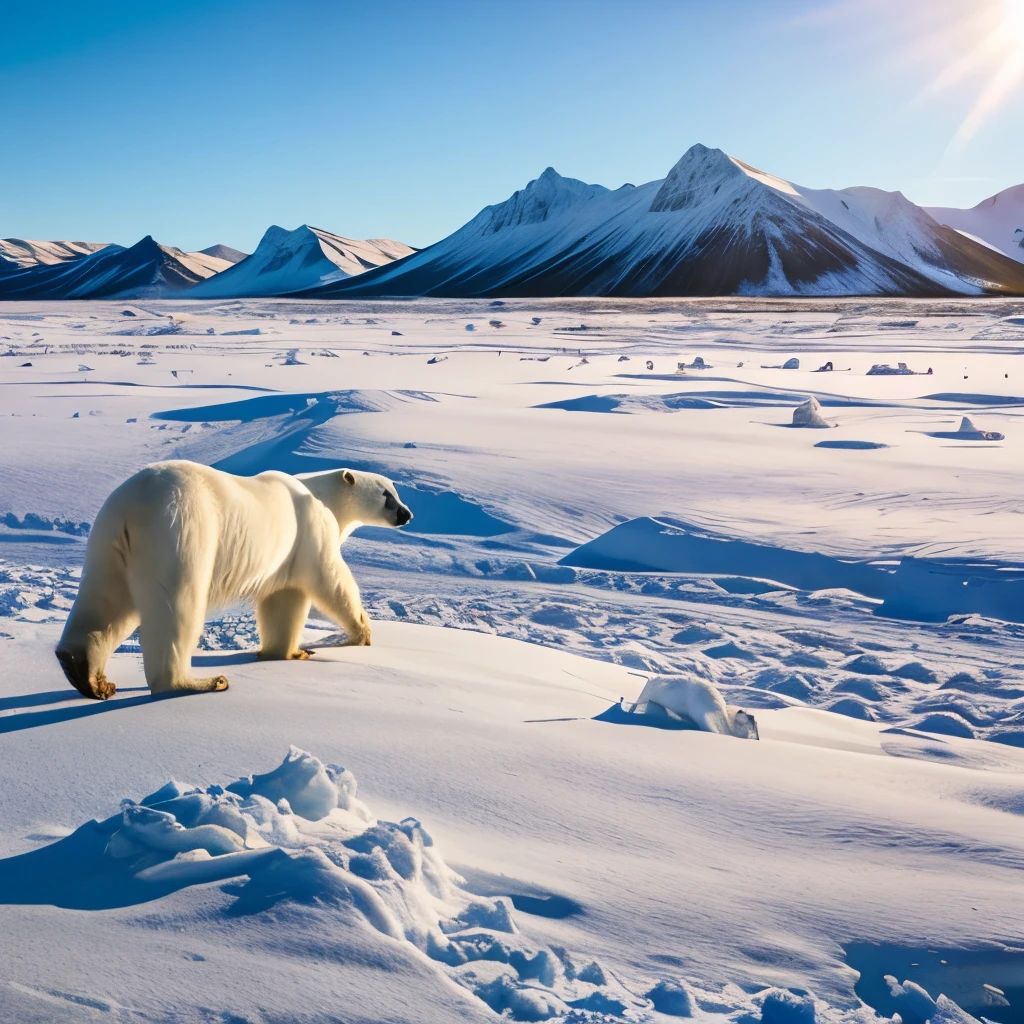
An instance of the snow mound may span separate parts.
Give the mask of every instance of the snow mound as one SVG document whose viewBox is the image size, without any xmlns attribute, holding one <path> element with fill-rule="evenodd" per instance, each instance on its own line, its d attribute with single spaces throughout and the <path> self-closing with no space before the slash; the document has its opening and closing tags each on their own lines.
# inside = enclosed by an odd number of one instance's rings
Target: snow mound
<svg viewBox="0 0 1024 1024">
<path fill-rule="evenodd" d="M 1005 435 L 999 432 L 983 430 L 977 427 L 971 418 L 965 415 L 962 419 L 959 428 L 955 431 L 940 431 L 928 432 L 929 436 L 937 438 L 955 440 L 990 441 L 1001 441 L 1005 439 Z"/>
<path fill-rule="evenodd" d="M 520 1021 L 551 1020 L 578 1023 L 646 1020 L 653 1009 L 678 1016 L 690 1006 L 690 993 L 677 978 L 665 978 L 627 987 L 594 959 L 528 940 L 519 933 L 509 896 L 481 897 L 468 891 L 465 880 L 446 864 L 423 825 L 411 816 L 397 823 L 375 819 L 360 799 L 352 772 L 293 747 L 277 769 L 229 784 L 202 789 L 173 780 L 140 801 L 124 799 L 120 813 L 102 823 L 94 822 L 36 855 L 50 872 L 64 875 L 64 884 L 88 888 L 87 905 L 121 905 L 152 900 L 184 887 L 244 877 L 230 888 L 236 903 L 220 912 L 229 917 L 265 912 L 282 903 L 310 914 L 310 928 L 327 916 L 332 933 L 343 927 L 360 930 L 368 947 L 383 940 L 414 947 L 441 975 L 457 983 L 496 1013 Z M 82 863 L 82 832 L 107 836 L 95 863 Z M 54 855 L 64 844 L 74 869 Z"/>
<path fill-rule="evenodd" d="M 821 429 L 834 426 L 823 418 L 821 406 L 816 397 L 812 395 L 793 411 L 792 426 Z"/>
</svg>

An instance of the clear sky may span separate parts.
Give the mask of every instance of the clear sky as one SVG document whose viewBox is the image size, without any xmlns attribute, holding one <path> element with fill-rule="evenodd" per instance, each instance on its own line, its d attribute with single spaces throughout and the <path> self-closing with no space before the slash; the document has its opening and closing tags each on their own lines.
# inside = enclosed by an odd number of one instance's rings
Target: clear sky
<svg viewBox="0 0 1024 1024">
<path fill-rule="evenodd" d="M 763 169 L 814 188 L 869 184 L 902 192 L 918 203 L 967 206 L 1024 178 L 1024 0 L 332 0 L 124 0 L 37 0 L 0 4 L 0 236 L 133 242 L 146 234 L 190 250 L 221 242 L 250 251 L 271 222 L 291 228 L 305 222 L 351 237 L 389 236 L 422 247 L 453 231 L 487 204 L 501 201 L 551 164 L 561 173 L 610 186 L 660 179 L 693 142 L 716 146 Z"/>
</svg>

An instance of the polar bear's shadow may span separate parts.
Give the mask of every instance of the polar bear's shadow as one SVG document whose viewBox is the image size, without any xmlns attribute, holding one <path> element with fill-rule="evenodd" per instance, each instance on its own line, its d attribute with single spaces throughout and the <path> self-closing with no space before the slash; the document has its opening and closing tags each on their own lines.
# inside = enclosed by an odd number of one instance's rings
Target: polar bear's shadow
<svg viewBox="0 0 1024 1024">
<path fill-rule="evenodd" d="M 230 666 L 254 663 L 258 661 L 257 651 L 239 651 L 219 653 L 199 654 L 194 654 L 191 662 L 194 667 L 209 667 Z"/>
<path fill-rule="evenodd" d="M 5 707 L 23 709 L 20 713 L 0 716 L 0 735 L 50 725 L 58 724 L 98 714 L 107 713 L 151 702 L 152 698 L 147 687 L 128 687 L 118 689 L 118 694 L 131 693 L 139 694 L 101 703 L 83 700 L 77 692 L 69 689 L 65 698 L 61 699 L 56 696 L 57 691 L 4 699 L 12 702 Z"/>
</svg>

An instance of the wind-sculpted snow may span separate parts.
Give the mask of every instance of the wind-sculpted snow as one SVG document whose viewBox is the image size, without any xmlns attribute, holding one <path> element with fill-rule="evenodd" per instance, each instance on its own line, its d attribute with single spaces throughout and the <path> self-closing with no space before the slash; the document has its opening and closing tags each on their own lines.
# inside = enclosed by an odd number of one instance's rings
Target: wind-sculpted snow
<svg viewBox="0 0 1024 1024">
<path fill-rule="evenodd" d="M 0 1015 L 20 1024 L 97 1019 L 260 1024 L 392 1021 L 425 1024 L 540 1017 L 580 1024 L 717 1020 L 732 1024 L 876 1024 L 898 1012 L 906 1023 L 964 1021 L 954 1003 L 999 1024 L 1018 1024 L 1021 920 L 1013 894 L 1024 860 L 1023 627 L 984 602 L 1019 585 L 1021 312 L 1012 301 L 615 300 L 352 302 L 177 300 L 7 305 L 0 311 L 0 662 Z M 126 637 L 108 666 L 119 691 L 106 703 L 79 699 L 51 655 L 77 591 L 89 526 L 107 495 L 141 465 L 182 456 L 244 473 L 351 465 L 395 478 L 421 532 L 358 530 L 343 547 L 374 629 L 372 647 L 335 647 L 337 627 L 313 610 L 300 636 L 308 661 L 262 661 L 254 608 L 215 610 L 192 657 L 197 674 L 225 673 L 227 694 L 152 702 L 137 634 Z M 831 430 L 790 430 L 794 411 L 813 393 Z M 523 206 L 537 220 L 497 232 L 542 229 L 557 202 Z M 734 164 L 736 188 L 751 179 L 796 204 L 798 197 Z M 902 362 L 931 376 L 867 374 L 873 364 Z M 890 617 L 899 580 L 912 618 Z"/>
<path fill-rule="evenodd" d="M 741 295 L 916 295 L 1024 293 L 1024 269 L 1006 257 L 940 224 L 900 194 L 873 189 L 810 190 L 761 172 L 717 150 L 697 145 L 686 152 L 664 180 L 612 190 L 561 177 L 551 167 L 504 203 L 488 207 L 453 235 L 390 266 L 368 271 L 357 279 L 322 284 L 305 293 L 324 297 L 405 296 L 479 297 Z"/>
<path fill-rule="evenodd" d="M 0 904 L 46 904 L 83 911 L 100 911 L 146 903 L 186 888 L 243 879 L 226 888 L 232 900 L 208 899 L 209 909 L 197 905 L 193 914 L 229 921 L 243 917 L 277 919 L 278 927 L 293 928 L 306 920 L 306 944 L 325 943 L 336 930 L 350 931 L 354 956 L 393 946 L 425 959 L 437 975 L 461 986 L 485 1007 L 507 1019 L 572 1024 L 655 1021 L 655 1013 L 684 1018 L 712 1008 L 750 1014 L 772 1024 L 788 1021 L 814 1021 L 818 1011 L 834 1022 L 867 1018 L 768 987 L 749 995 L 733 984 L 712 992 L 672 975 L 655 980 L 620 978 L 584 952 L 525 938 L 517 926 L 512 897 L 474 895 L 465 879 L 447 865 L 423 824 L 410 816 L 397 823 L 376 819 L 359 796 L 352 772 L 293 747 L 282 763 L 270 772 L 203 789 L 173 780 L 141 800 L 123 799 L 120 813 L 101 822 L 91 821 L 52 845 L 0 863 Z M 521 900 L 543 913 L 543 900 Z"/>
<path fill-rule="evenodd" d="M 846 589 L 880 601 L 880 613 L 902 618 L 944 622 L 950 615 L 975 613 L 1012 622 L 1024 622 L 1024 566 L 973 562 L 967 559 L 940 560 L 905 557 L 898 564 L 835 559 L 819 553 L 796 551 L 731 539 L 671 519 L 636 519 L 621 525 L 564 557 L 560 564 L 598 569 L 739 574 L 771 580 L 804 590 Z"/>
</svg>

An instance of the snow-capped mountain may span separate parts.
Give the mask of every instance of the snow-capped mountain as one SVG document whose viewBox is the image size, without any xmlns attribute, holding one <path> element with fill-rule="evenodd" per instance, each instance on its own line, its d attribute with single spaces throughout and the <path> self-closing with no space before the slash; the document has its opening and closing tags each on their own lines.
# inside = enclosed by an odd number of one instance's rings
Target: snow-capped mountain
<svg viewBox="0 0 1024 1024">
<path fill-rule="evenodd" d="M 33 265 L 0 275 L 0 299 L 151 298 L 184 290 L 230 266 L 226 260 L 199 253 L 189 253 L 157 243 L 149 235 L 130 248 L 108 245 L 90 254 L 54 263 Z"/>
<path fill-rule="evenodd" d="M 197 255 L 209 256 L 223 260 L 232 265 L 240 262 L 249 255 L 231 247 L 221 244 L 216 244 L 200 251 Z"/>
<path fill-rule="evenodd" d="M 413 253 L 412 247 L 387 239 L 351 240 L 305 224 L 291 232 L 276 225 L 267 230 L 254 253 L 192 291 L 195 298 L 209 298 L 284 295 L 346 279 Z"/>
<path fill-rule="evenodd" d="M 307 294 L 328 297 L 435 295 L 453 297 L 591 295 L 636 296 L 707 295 L 912 295 L 1024 293 L 1024 270 L 1001 254 L 939 223 L 901 194 L 869 188 L 818 190 L 804 188 L 758 170 L 716 149 L 692 146 L 663 180 L 613 190 L 561 177 L 551 167 L 504 203 L 488 207 L 453 235 L 417 253 L 354 279 L 321 284 Z"/>
<path fill-rule="evenodd" d="M 41 265 L 51 265 L 81 258 L 106 247 L 109 243 L 100 243 L 76 241 L 43 241 L 9 238 L 0 240 L 0 273 Z"/>
<path fill-rule="evenodd" d="M 1014 260 L 1024 263 L 1024 183 L 1006 189 L 984 200 L 973 208 L 967 209 L 936 207 L 925 207 L 926 211 L 938 222 L 994 247 Z"/>
</svg>

